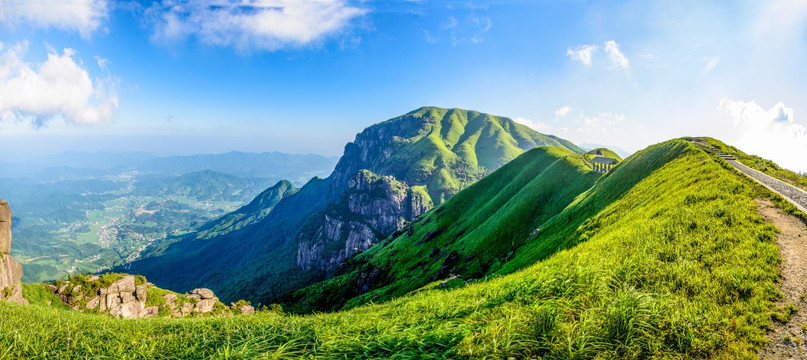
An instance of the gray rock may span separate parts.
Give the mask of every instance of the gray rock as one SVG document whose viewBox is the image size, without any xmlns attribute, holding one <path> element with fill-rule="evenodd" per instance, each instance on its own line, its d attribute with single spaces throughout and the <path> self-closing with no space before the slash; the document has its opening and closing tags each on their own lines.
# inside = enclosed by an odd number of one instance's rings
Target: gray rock
<svg viewBox="0 0 807 360">
<path fill-rule="evenodd" d="M 146 301 L 147 291 L 147 285 L 141 285 L 136 287 L 135 293 L 136 295 L 136 299 L 139 301 Z"/>
<path fill-rule="evenodd" d="M 346 259 L 369 248 L 383 238 L 404 227 L 407 221 L 411 221 L 433 207 L 433 202 L 425 192 L 414 190 L 404 183 L 391 176 L 381 176 L 367 170 L 359 170 L 348 180 L 348 189 L 342 197 L 341 202 L 346 204 L 349 215 L 334 209 L 315 215 L 319 226 L 300 233 L 298 237 L 298 244 L 296 262 L 299 267 L 306 270 L 317 269 L 333 274 Z"/>
<path fill-rule="evenodd" d="M 121 292 L 119 295 L 121 304 L 125 304 L 136 301 L 135 296 L 133 296 L 133 293 L 129 292 Z"/>
<path fill-rule="evenodd" d="M 188 303 L 184 303 L 181 307 L 180 312 L 182 316 L 186 316 L 190 314 L 194 311 L 194 304 Z"/>
<path fill-rule="evenodd" d="M 198 295 L 198 299 L 209 299 L 216 298 L 216 296 L 212 290 L 205 288 L 196 288 L 198 289 L 193 289 L 190 293 L 192 297 L 196 298 Z"/>
<path fill-rule="evenodd" d="M 0 291 L 9 287 L 11 290 L 11 295 L 4 299 L 2 293 L 0 292 L 0 299 L 8 301 L 27 304 L 29 302 L 22 297 L 21 277 L 23 273 L 22 267 L 11 255 L 3 255 L 0 258 Z"/>
<path fill-rule="evenodd" d="M 151 306 L 145 308 L 143 313 L 141 317 L 155 317 L 158 315 L 159 311 L 159 307 L 157 306 Z"/>
<path fill-rule="evenodd" d="M 213 298 L 211 299 L 204 299 L 199 301 L 196 305 L 194 309 L 196 312 L 205 313 L 212 311 L 217 301 L 218 303 L 218 298 Z"/>
<path fill-rule="evenodd" d="M 134 276 L 128 275 L 110 285 L 109 289 L 109 293 L 122 293 L 127 292 L 131 293 L 136 291 L 135 280 Z"/>
<path fill-rule="evenodd" d="M 241 314 L 248 315 L 254 314 L 255 311 L 253 306 L 249 305 L 243 305 L 238 308 Z"/>
<path fill-rule="evenodd" d="M 169 293 L 162 296 L 164 297 L 166 301 L 166 305 L 172 308 L 176 307 L 176 302 L 178 299 L 178 297 L 174 294 Z"/>
<path fill-rule="evenodd" d="M 110 310 L 110 315 L 116 316 L 129 319 L 138 318 L 145 314 L 145 310 L 144 303 L 138 302 L 129 302 L 114 308 Z"/>
<path fill-rule="evenodd" d="M 93 309 L 99 306 L 100 300 L 98 296 L 95 296 L 88 300 L 86 306 L 87 309 Z"/>
<path fill-rule="evenodd" d="M 11 234 L 12 214 L 9 206 L 7 202 L 0 200 L 0 254 L 6 255 L 10 254 L 11 244 Z"/>
</svg>

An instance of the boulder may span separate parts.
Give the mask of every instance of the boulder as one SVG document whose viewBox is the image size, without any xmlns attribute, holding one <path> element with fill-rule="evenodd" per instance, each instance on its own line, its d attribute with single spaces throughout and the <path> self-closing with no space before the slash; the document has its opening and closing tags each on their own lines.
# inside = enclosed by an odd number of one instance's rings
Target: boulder
<svg viewBox="0 0 807 360">
<path fill-rule="evenodd" d="M 23 273 L 22 267 L 12 256 L 3 253 L 0 258 L 0 299 L 8 301 L 27 304 L 29 302 L 22 297 L 22 289 L 20 281 Z M 9 291 L 5 289 L 10 289 L 10 295 L 6 296 Z"/>
<path fill-rule="evenodd" d="M 134 276 L 127 275 L 110 285 L 108 289 L 108 293 L 124 293 L 126 292 L 131 293 L 136 291 L 135 280 Z"/>
<path fill-rule="evenodd" d="M 98 296 L 95 296 L 88 300 L 86 306 L 87 309 L 93 309 L 99 306 L 100 301 Z"/>
<path fill-rule="evenodd" d="M 249 305 L 243 305 L 238 308 L 241 314 L 249 315 L 254 314 L 255 311 L 253 306 Z"/>
<path fill-rule="evenodd" d="M 212 290 L 205 288 L 196 288 L 198 289 L 193 289 L 190 294 L 190 296 L 199 300 L 204 299 L 211 299 L 216 298 L 216 296 Z"/>
<path fill-rule="evenodd" d="M 178 299 L 177 295 L 169 293 L 162 296 L 164 297 L 166 301 L 166 305 L 170 307 L 170 308 L 174 308 L 176 306 L 176 302 Z"/>
<path fill-rule="evenodd" d="M 158 315 L 159 311 L 159 307 L 157 306 L 149 306 L 151 307 L 146 307 L 143 312 L 141 317 L 155 317 Z"/>
<path fill-rule="evenodd" d="M 145 310 L 144 303 L 138 302 L 128 302 L 110 310 L 110 315 L 116 316 L 129 319 L 138 318 L 145 314 Z"/>
<path fill-rule="evenodd" d="M 136 295 L 136 299 L 139 301 L 146 301 L 147 291 L 147 285 L 141 285 L 136 287 L 135 293 Z"/>
<path fill-rule="evenodd" d="M 218 300 L 218 298 L 215 298 L 211 299 L 205 299 L 201 300 L 196 304 L 194 309 L 196 312 L 205 313 L 209 312 L 213 310 L 214 306 Z"/>
<path fill-rule="evenodd" d="M 186 316 L 190 314 L 194 311 L 194 305 L 190 303 L 184 303 L 181 308 L 180 311 L 180 312 L 182 316 Z"/>
</svg>

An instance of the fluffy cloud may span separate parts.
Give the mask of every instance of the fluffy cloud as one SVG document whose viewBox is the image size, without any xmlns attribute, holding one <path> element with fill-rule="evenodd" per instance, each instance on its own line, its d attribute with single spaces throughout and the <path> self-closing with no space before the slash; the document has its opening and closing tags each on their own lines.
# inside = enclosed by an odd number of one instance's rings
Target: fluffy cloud
<svg viewBox="0 0 807 360">
<path fill-rule="evenodd" d="M 731 118 L 733 126 L 740 134 L 736 146 L 746 152 L 774 160 L 782 166 L 790 169 L 804 172 L 807 171 L 807 164 L 804 160 L 804 156 L 807 152 L 807 128 L 795 121 L 793 109 L 786 107 L 781 101 L 769 109 L 765 109 L 754 101 L 747 102 L 734 100 L 724 97 L 717 106 Z"/>
<path fill-rule="evenodd" d="M 24 24 L 47 28 L 52 27 L 61 29 L 78 31 L 82 36 L 87 37 L 101 25 L 108 12 L 107 0 L 2 0 L 0 4 L 0 22 L 7 26 L 16 26 L 20 24 Z"/>
<path fill-rule="evenodd" d="M 568 106 L 564 106 L 556 110 L 554 114 L 555 114 L 556 118 L 562 118 L 567 116 L 572 110 L 572 108 Z"/>
<path fill-rule="evenodd" d="M 597 114 L 596 116 L 589 116 L 581 115 L 580 126 L 577 131 L 581 133 L 606 133 L 615 126 L 625 121 L 624 114 L 605 112 Z"/>
<path fill-rule="evenodd" d="M 604 49 L 607 58 L 610 64 L 610 69 L 630 69 L 630 60 L 620 51 L 619 46 L 615 41 L 609 40 L 604 43 Z M 591 67 L 593 62 L 594 55 L 598 48 L 596 45 L 582 45 L 573 50 L 571 48 L 567 49 L 567 54 L 573 61 L 577 61 L 587 67 Z"/>
<path fill-rule="evenodd" d="M 202 42 L 215 45 L 232 46 L 241 49 L 249 49 L 276 50 L 283 47 L 304 45 L 331 34 L 336 33 L 345 28 L 351 20 L 366 13 L 366 10 L 348 5 L 346 0 L 328 0 L 310 1 L 288 0 L 256 0 L 248 2 L 236 2 L 220 0 L 203 0 L 199 1 L 179 0 L 163 0 L 147 10 L 147 17 L 154 27 L 154 39 L 171 41 L 193 36 Z"/>
<path fill-rule="evenodd" d="M 592 61 L 593 53 L 597 50 L 597 46 L 593 45 L 582 45 L 573 50 L 571 48 L 567 49 L 567 54 L 571 59 L 579 62 L 585 66 L 589 67 L 592 65 Z"/>
<path fill-rule="evenodd" d="M 46 60 L 35 69 L 23 60 L 27 49 L 27 44 L 21 44 L 4 50 L 0 42 L 0 119 L 7 121 L 31 120 L 38 126 L 42 126 L 50 119 L 61 116 L 66 122 L 76 125 L 105 123 L 109 122 L 118 108 L 118 98 L 116 92 L 117 80 L 109 74 L 106 78 L 92 78 L 81 62 L 76 63 L 74 49 L 64 49 L 61 55 L 52 51 Z M 97 57 L 97 65 L 106 72 L 106 60 Z"/>
<path fill-rule="evenodd" d="M 611 40 L 605 43 L 605 50 L 608 59 L 612 67 L 619 68 L 627 69 L 630 67 L 628 58 L 619 50 L 619 45 L 615 41 Z"/>
</svg>

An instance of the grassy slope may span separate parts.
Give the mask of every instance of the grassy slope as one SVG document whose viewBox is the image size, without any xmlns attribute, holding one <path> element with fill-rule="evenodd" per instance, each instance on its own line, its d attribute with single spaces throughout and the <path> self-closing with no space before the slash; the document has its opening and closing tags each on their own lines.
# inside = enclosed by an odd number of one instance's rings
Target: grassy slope
<svg viewBox="0 0 807 360">
<path fill-rule="evenodd" d="M 651 149 L 666 160 L 661 166 L 634 167 L 632 174 L 618 174 L 628 168 L 625 163 L 566 209 L 591 216 L 563 240 L 567 248 L 517 272 L 452 290 L 426 289 L 377 305 L 369 305 L 335 313 L 293 316 L 267 311 L 254 316 L 213 319 L 154 319 L 126 321 L 31 306 L 0 303 L 0 313 L 5 331 L 0 332 L 0 357 L 17 358 L 58 357 L 169 358 L 298 358 L 307 354 L 322 358 L 478 358 L 529 357 L 594 359 L 686 358 L 757 358 L 753 350 L 763 343 L 778 272 L 774 227 L 764 222 L 756 212 L 753 198 L 767 195 L 764 189 L 737 175 L 721 161 L 682 141 L 672 141 Z M 542 232 L 534 242 L 549 241 Z M 625 184 L 616 183 L 620 175 Z"/>
<path fill-rule="evenodd" d="M 448 272 L 466 277 L 479 277 L 498 270 L 507 259 L 508 253 L 518 248 L 533 230 L 574 200 L 575 196 L 589 188 L 600 175 L 587 170 L 575 154 L 565 149 L 547 146 L 533 149 L 450 199 L 442 206 L 426 215 L 423 220 L 400 232 L 398 237 L 375 246 L 352 261 L 352 269 L 337 277 L 301 290 L 284 299 L 284 303 L 292 304 L 294 312 L 308 312 L 312 310 L 332 310 L 340 308 L 347 300 L 368 290 L 360 291 L 361 286 L 368 286 L 361 280 L 369 273 L 384 274 L 371 286 L 375 289 L 349 302 L 349 307 L 371 300 L 379 301 L 402 295 L 439 278 L 447 278 Z"/>
<path fill-rule="evenodd" d="M 426 185 L 432 199 L 438 204 L 488 173 L 502 166 L 528 149 L 541 145 L 562 147 L 578 152 L 583 151 L 568 141 L 552 136 L 541 134 L 508 118 L 460 109 L 446 109 L 434 107 L 423 107 L 400 117 L 394 118 L 374 126 L 389 126 L 395 123 L 404 123 L 413 118 L 420 119 L 432 119 L 416 135 L 399 139 L 402 146 L 378 169 L 370 169 L 382 174 L 391 174 L 401 180 L 420 185 Z"/>
</svg>

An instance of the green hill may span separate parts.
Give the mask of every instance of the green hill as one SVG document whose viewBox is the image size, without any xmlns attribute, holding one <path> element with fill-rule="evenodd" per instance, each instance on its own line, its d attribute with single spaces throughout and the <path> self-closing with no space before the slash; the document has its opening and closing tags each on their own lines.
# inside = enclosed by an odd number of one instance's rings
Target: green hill
<svg viewBox="0 0 807 360">
<path fill-rule="evenodd" d="M 357 259 L 357 266 L 387 266 L 388 279 L 366 289 L 368 298 L 352 297 L 349 310 L 301 316 L 284 314 L 277 306 L 250 317 L 207 319 L 154 319 L 123 321 L 44 307 L 0 304 L 0 313 L 5 331 L 0 333 L 0 348 L 10 358 L 72 357 L 147 358 L 321 358 L 325 359 L 414 358 L 685 359 L 756 359 L 756 349 L 765 344 L 765 330 L 770 326 L 780 258 L 774 241 L 777 231 L 757 214 L 754 199 L 772 196 L 768 191 L 738 174 L 721 159 L 683 140 L 672 140 L 638 152 L 595 180 L 568 151 L 551 148 L 534 149 L 423 216 L 402 234 L 378 244 Z M 471 279 L 437 280 L 408 293 L 406 279 L 413 280 L 412 263 L 428 260 L 436 245 L 461 254 L 453 271 L 489 276 Z M 562 175 L 571 189 L 569 194 L 554 194 L 552 180 Z M 435 268 L 427 263 L 423 268 L 434 273 Z"/>
<path fill-rule="evenodd" d="M 117 270 L 141 273 L 161 287 L 183 292 L 200 286 L 209 287 L 224 299 L 231 300 L 244 298 L 257 304 L 274 302 L 279 296 L 323 279 L 339 267 L 344 259 L 371 246 L 433 206 L 439 204 L 528 150 L 537 146 L 550 145 L 577 152 L 582 150 L 566 140 L 536 132 L 507 118 L 466 110 L 425 107 L 366 128 L 348 144 L 333 173 L 326 179 L 315 178 L 294 193 L 283 197 L 266 215 L 230 214 L 218 221 L 225 223 L 241 215 L 257 220 L 243 226 L 220 227 L 213 231 L 207 229 L 153 245 L 142 254 L 140 259 Z M 393 189 L 402 184 L 409 188 L 400 193 L 412 195 L 401 199 Z M 365 170 L 375 175 L 362 177 Z"/>
<path fill-rule="evenodd" d="M 596 148 L 585 153 L 590 156 L 588 158 L 592 158 L 596 156 L 600 156 L 615 159 L 619 161 L 621 161 L 624 159 L 615 152 L 606 148 Z"/>
</svg>

